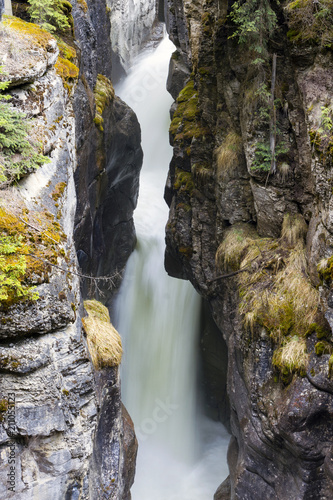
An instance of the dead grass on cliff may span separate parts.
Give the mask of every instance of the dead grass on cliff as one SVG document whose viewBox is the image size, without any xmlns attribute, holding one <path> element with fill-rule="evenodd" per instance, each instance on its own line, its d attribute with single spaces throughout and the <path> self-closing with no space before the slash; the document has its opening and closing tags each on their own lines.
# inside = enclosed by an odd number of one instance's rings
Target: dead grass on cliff
<svg viewBox="0 0 333 500">
<path fill-rule="evenodd" d="M 307 352 L 306 340 L 295 336 L 290 339 L 286 341 L 283 345 L 274 352 L 273 357 L 273 364 L 278 367 L 290 373 L 295 372 L 303 372 L 306 370 L 309 358 L 309 354 Z"/>
<path fill-rule="evenodd" d="M 228 133 L 222 144 L 216 151 L 217 171 L 218 177 L 223 178 L 232 170 L 236 170 L 239 159 L 239 155 L 242 150 L 242 139 L 237 133 L 232 131 Z"/>
<path fill-rule="evenodd" d="M 231 267 L 233 271 L 239 270 L 243 271 L 237 275 L 240 293 L 240 304 L 239 309 L 243 319 L 244 327 L 254 335 L 257 326 L 264 327 L 276 344 L 277 349 L 272 362 L 283 374 L 283 370 L 299 371 L 305 368 L 307 359 L 305 339 L 310 326 L 316 319 L 320 299 L 318 290 L 312 285 L 307 273 L 306 251 L 304 242 L 307 226 L 301 215 L 291 215 L 287 214 L 284 218 L 280 239 L 260 238 L 254 230 L 245 230 L 244 224 L 233 226 L 227 233 L 216 254 L 216 263 L 219 268 L 224 271 Z"/>
<path fill-rule="evenodd" d="M 84 302 L 84 306 L 89 316 L 81 319 L 87 336 L 88 347 L 94 367 L 98 370 L 108 367 L 117 366 L 120 364 L 122 356 L 122 345 L 120 336 L 111 323 L 108 309 L 99 302 L 95 300 L 89 300 Z"/>
</svg>

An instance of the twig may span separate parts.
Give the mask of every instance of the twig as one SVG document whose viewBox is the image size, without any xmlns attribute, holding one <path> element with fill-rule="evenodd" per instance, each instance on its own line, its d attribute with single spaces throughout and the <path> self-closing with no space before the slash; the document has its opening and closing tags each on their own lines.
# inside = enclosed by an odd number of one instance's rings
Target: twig
<svg viewBox="0 0 333 500">
<path fill-rule="evenodd" d="M 245 268 L 240 270 L 227 274 L 219 276 L 208 281 L 210 282 L 219 281 L 217 280 L 228 278 L 240 274 L 238 273 L 247 272 L 249 270 L 249 266 L 248 266 Z"/>
<path fill-rule="evenodd" d="M 64 269 L 61 267 L 57 265 L 52 263 L 47 260 L 29 253 L 24 253 L 16 252 L 22 255 L 23 255 L 31 257 L 35 259 L 43 262 L 48 265 L 53 267 L 67 274 L 68 273 L 76 276 L 80 278 L 89 279 L 95 281 L 111 281 L 113 285 L 114 284 L 112 280 L 118 275 L 110 276 L 95 277 L 75 272 L 68 269 Z"/>
</svg>

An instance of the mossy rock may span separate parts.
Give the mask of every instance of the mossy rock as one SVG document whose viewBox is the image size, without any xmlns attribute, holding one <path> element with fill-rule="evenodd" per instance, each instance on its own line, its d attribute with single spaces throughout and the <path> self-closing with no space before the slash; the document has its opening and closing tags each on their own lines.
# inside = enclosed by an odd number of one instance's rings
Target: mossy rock
<svg viewBox="0 0 333 500">
<path fill-rule="evenodd" d="M 110 102 L 114 99 L 115 93 L 112 83 L 105 75 L 98 74 L 94 90 L 94 94 L 96 106 L 96 112 L 95 116 L 94 121 L 98 129 L 103 133 L 103 126 L 104 120 L 102 115 L 105 109 Z"/>
<path fill-rule="evenodd" d="M 328 343 L 323 341 L 319 341 L 321 342 L 316 343 L 315 348 L 315 352 L 317 356 L 320 356 L 324 354 L 331 354 L 332 352 L 332 346 Z"/>
</svg>

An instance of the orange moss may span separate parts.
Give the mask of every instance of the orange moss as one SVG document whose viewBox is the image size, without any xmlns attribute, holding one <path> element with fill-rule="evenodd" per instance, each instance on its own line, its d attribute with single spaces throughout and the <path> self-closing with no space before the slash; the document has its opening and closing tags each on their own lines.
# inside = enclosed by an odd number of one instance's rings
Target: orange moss
<svg viewBox="0 0 333 500">
<path fill-rule="evenodd" d="M 26 37 L 30 38 L 33 43 L 39 45 L 46 50 L 52 40 L 54 40 L 53 36 L 45 30 L 36 24 L 27 22 L 22 20 L 22 19 L 11 16 L 4 16 L 4 20 L 3 22 L 4 26 L 8 28 L 16 31 L 20 33 Z"/>
<path fill-rule="evenodd" d="M 62 78 L 65 88 L 70 91 L 73 84 L 73 80 L 77 80 L 79 73 L 79 68 L 74 64 L 68 60 L 64 59 L 59 56 L 55 66 L 56 71 L 58 75 Z"/>
</svg>

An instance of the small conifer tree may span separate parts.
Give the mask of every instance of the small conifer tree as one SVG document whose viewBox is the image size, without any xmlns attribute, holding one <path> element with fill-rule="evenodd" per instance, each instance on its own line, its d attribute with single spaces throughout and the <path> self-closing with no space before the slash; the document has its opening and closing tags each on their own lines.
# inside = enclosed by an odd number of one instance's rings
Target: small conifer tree
<svg viewBox="0 0 333 500">
<path fill-rule="evenodd" d="M 67 17 L 64 13 L 63 8 L 63 4 L 61 0 L 27 0 L 30 5 L 29 12 L 31 19 L 41 26 L 44 29 L 52 33 L 57 30 L 63 31 L 70 27 Z"/>
</svg>

